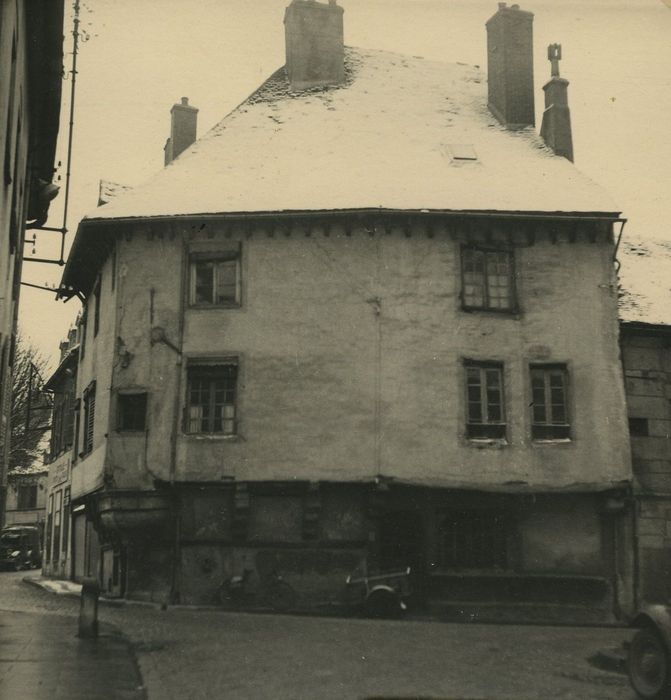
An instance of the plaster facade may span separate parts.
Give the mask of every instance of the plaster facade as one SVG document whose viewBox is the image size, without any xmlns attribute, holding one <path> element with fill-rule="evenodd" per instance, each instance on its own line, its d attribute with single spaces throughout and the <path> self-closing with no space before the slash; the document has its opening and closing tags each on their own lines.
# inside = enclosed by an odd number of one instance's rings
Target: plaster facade
<svg viewBox="0 0 671 700">
<path fill-rule="evenodd" d="M 0 0 L 0 101 L 0 268 L 0 526 L 4 520 L 9 453 L 12 371 L 26 223 L 46 219 L 49 201 L 40 201 L 43 186 L 51 182 L 59 119 L 61 89 L 63 4 L 62 0 L 19 3 L 8 0 Z M 41 46 L 39 51 L 29 51 L 30 44 Z"/>
<path fill-rule="evenodd" d="M 539 222 L 523 234 L 519 225 L 502 221 L 457 223 L 413 221 L 409 227 L 379 220 L 344 226 L 318 221 L 253 223 L 244 227 L 224 220 L 201 223 L 170 221 L 115 227 L 116 247 L 103 264 L 99 284 L 105 301 L 97 335 L 92 332 L 94 294 L 88 296 L 85 350 L 79 369 L 80 388 L 97 382 L 93 448 L 73 465 L 73 500 L 100 493 L 136 494 L 135 509 L 164 515 L 156 521 L 151 547 L 138 541 L 140 519 L 132 525 L 112 513 L 126 507 L 101 498 L 97 507 L 112 541 L 122 538 L 127 566 L 127 593 L 139 597 L 213 603 L 220 581 L 250 561 L 270 559 L 308 600 L 328 597 L 365 556 L 382 558 L 378 520 L 383 513 L 419 513 L 422 545 L 417 564 L 434 567 L 434 581 L 450 581 L 450 572 L 440 570 L 439 518 L 470 498 L 476 508 L 491 508 L 492 499 L 501 499 L 510 515 L 509 567 L 520 575 L 549 573 L 560 577 L 601 577 L 599 605 L 606 612 L 616 595 L 626 598 L 632 586 L 614 582 L 631 574 L 621 542 L 619 574 L 610 545 L 619 518 L 607 512 L 606 498 L 626 487 L 631 472 L 617 331 L 612 231 L 608 225 L 583 222 L 580 235 L 567 222 Z M 185 432 L 188 372 L 191 365 L 234 358 L 238 367 L 236 435 L 190 435 Z M 462 307 L 461 250 L 476 243 L 514 251 L 516 307 L 512 313 L 465 311 Z M 494 361 L 503 365 L 506 424 L 505 440 L 476 440 L 466 437 L 465 360 Z M 531 439 L 529 365 L 537 363 L 565 363 L 569 374 L 570 439 L 541 441 Z M 230 308 L 198 308 L 189 303 L 191 257 L 233 252 L 240 255 L 240 304 Z M 117 430 L 119 393 L 130 391 L 147 392 L 146 430 L 131 432 Z M 342 525 L 348 507 L 359 528 L 329 543 L 328 516 Z M 267 522 L 283 522 L 295 540 L 279 547 Z M 337 504 L 327 492 L 339 482 L 355 495 Z M 193 490 L 215 500 L 214 511 L 193 504 Z M 381 482 L 392 492 L 386 505 L 376 505 Z M 163 505 L 145 499 L 155 489 L 167 495 Z M 180 510 L 177 519 L 166 514 L 171 507 Z M 557 538 L 569 527 L 572 538 Z M 585 591 L 576 597 L 587 605 Z"/>
</svg>

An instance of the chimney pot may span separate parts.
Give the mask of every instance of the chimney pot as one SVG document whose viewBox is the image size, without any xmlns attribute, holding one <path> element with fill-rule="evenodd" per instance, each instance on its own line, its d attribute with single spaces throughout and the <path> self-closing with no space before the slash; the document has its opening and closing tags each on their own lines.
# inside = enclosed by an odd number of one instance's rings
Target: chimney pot
<svg viewBox="0 0 671 700">
<path fill-rule="evenodd" d="M 559 76 L 559 60 L 561 60 L 561 44 L 551 44 L 548 48 L 548 59 L 551 64 L 551 79 L 544 85 L 545 103 L 540 133 L 546 144 L 553 150 L 556 155 L 562 156 L 573 162 L 574 158 L 573 154 L 572 133 L 567 89 L 570 82 Z"/>
<path fill-rule="evenodd" d="M 188 105 L 188 97 L 182 97 L 181 100 L 181 104 L 184 105 Z"/>
<path fill-rule="evenodd" d="M 344 81 L 344 60 L 343 9 L 333 0 L 329 0 L 328 5 L 314 0 L 292 0 L 285 12 L 286 71 L 292 89 L 296 90 L 340 84 Z"/>
<path fill-rule="evenodd" d="M 499 10 L 486 22 L 487 36 L 488 68 L 488 106 L 493 115 L 505 126 L 510 129 L 517 129 L 535 125 L 535 117 L 533 67 L 533 13 L 521 10 L 516 4 L 508 8 L 505 3 L 499 3 Z"/>
</svg>

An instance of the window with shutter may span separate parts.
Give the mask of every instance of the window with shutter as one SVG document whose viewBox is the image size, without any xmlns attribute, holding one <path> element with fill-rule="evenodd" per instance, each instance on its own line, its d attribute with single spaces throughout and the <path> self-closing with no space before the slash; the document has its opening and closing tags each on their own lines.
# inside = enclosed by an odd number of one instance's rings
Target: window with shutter
<svg viewBox="0 0 671 700">
<path fill-rule="evenodd" d="M 84 434 L 83 439 L 83 454 L 87 454 L 91 452 L 93 448 L 94 427 L 95 415 L 95 393 L 96 389 L 95 382 L 92 382 L 84 393 L 84 423 L 83 430 Z"/>
</svg>

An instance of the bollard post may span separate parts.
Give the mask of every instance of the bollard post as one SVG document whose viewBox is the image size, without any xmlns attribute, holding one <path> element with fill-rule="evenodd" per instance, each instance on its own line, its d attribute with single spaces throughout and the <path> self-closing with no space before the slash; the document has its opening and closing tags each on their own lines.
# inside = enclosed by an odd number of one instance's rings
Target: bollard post
<svg viewBox="0 0 671 700">
<path fill-rule="evenodd" d="M 79 625 L 78 637 L 82 638 L 96 638 L 98 634 L 98 607 L 99 587 L 97 579 L 93 578 L 85 578 L 82 582 L 82 586 L 80 602 Z"/>
</svg>

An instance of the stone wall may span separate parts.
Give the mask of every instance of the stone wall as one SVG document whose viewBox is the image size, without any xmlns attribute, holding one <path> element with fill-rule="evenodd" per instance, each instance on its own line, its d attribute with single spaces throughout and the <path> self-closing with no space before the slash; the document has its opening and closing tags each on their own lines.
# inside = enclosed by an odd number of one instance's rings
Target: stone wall
<svg viewBox="0 0 671 700">
<path fill-rule="evenodd" d="M 641 600 L 661 602 L 668 600 L 671 595 L 671 329 L 640 324 L 622 324 L 622 349 L 631 435 L 632 457 L 637 508 L 637 528 L 639 579 L 639 596 Z"/>
</svg>

